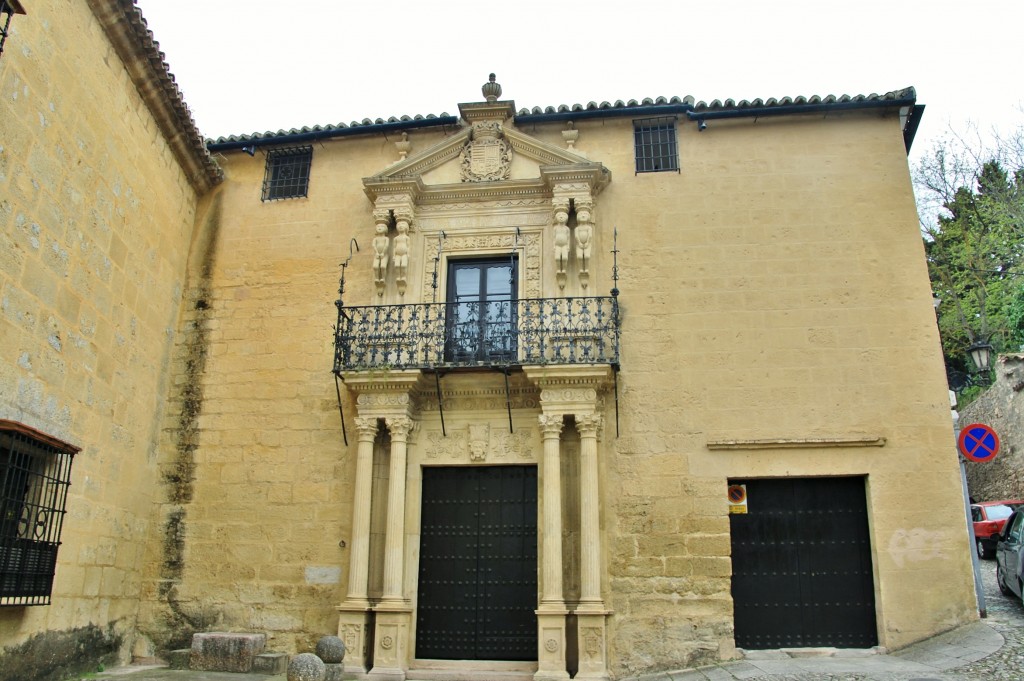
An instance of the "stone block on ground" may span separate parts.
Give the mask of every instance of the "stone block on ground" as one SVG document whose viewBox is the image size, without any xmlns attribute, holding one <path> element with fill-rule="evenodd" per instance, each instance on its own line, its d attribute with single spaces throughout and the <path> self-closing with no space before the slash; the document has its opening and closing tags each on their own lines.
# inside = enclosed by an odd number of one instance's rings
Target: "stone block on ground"
<svg viewBox="0 0 1024 681">
<path fill-rule="evenodd" d="M 206 632 L 193 635 L 189 666 L 193 671 L 218 671 L 248 673 L 252 671 L 255 657 L 264 652 L 266 638 L 265 634 L 220 632 Z"/>
<path fill-rule="evenodd" d="M 169 668 L 173 670 L 185 670 L 189 669 L 189 662 L 192 649 L 187 648 L 183 649 L 172 650 L 168 654 L 167 659 Z"/>
<path fill-rule="evenodd" d="M 288 655 L 283 653 L 263 653 L 255 657 L 253 662 L 252 673 L 258 674 L 273 675 L 285 674 L 288 666 Z"/>
</svg>

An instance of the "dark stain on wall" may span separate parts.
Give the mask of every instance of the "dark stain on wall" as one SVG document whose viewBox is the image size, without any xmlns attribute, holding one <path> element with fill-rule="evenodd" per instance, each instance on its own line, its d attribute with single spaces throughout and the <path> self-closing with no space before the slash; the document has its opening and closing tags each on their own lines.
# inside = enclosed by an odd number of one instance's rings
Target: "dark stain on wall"
<svg viewBox="0 0 1024 681">
<path fill-rule="evenodd" d="M 212 615 L 197 612 L 179 601 L 177 588 L 185 570 L 188 506 L 193 499 L 193 484 L 196 473 L 195 455 L 200 439 L 199 419 L 203 408 L 203 380 L 209 348 L 209 323 L 215 313 L 211 285 L 221 218 L 221 198 L 219 192 L 213 195 L 191 248 L 189 286 L 183 308 L 182 330 L 183 336 L 176 352 L 179 364 L 176 372 L 181 378 L 177 395 L 172 396 L 171 406 L 177 408 L 171 435 L 174 457 L 160 466 L 166 501 L 163 506 L 162 547 L 158 593 L 160 599 L 168 606 L 149 633 L 160 651 L 190 646 L 192 633 L 203 630 L 215 619 Z"/>
</svg>

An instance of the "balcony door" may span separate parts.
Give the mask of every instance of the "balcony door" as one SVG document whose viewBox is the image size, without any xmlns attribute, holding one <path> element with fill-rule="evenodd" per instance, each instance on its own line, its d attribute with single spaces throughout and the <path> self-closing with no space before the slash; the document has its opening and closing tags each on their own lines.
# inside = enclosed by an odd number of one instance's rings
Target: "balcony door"
<svg viewBox="0 0 1024 681">
<path fill-rule="evenodd" d="M 446 360 L 456 364 L 483 364 L 513 362 L 516 354 L 515 327 L 515 306 L 517 286 L 517 259 L 507 256 L 489 259 L 449 261 L 446 321 Z"/>
</svg>

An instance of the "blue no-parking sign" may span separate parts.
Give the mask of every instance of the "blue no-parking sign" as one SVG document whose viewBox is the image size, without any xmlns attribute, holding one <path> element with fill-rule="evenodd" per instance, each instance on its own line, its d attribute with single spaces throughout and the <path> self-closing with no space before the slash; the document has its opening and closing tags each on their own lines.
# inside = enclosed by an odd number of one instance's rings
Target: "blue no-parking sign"
<svg viewBox="0 0 1024 681">
<path fill-rule="evenodd" d="M 968 459 L 975 462 L 986 462 L 994 460 L 999 450 L 999 438 L 993 429 L 989 425 L 975 423 L 967 426 L 961 430 L 958 440 L 959 451 Z"/>
</svg>

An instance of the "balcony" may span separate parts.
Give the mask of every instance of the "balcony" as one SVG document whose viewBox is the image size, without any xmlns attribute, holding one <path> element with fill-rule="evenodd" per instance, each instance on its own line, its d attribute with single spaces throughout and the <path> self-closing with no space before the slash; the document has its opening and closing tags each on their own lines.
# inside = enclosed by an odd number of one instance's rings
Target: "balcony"
<svg viewBox="0 0 1024 681">
<path fill-rule="evenodd" d="M 538 299 L 352 307 L 340 307 L 335 335 L 334 372 L 398 369 L 440 370 L 469 367 L 504 369 L 526 365 L 562 365 L 607 364 L 617 369 L 619 362 L 619 311 L 617 298 L 612 296 Z"/>
</svg>

